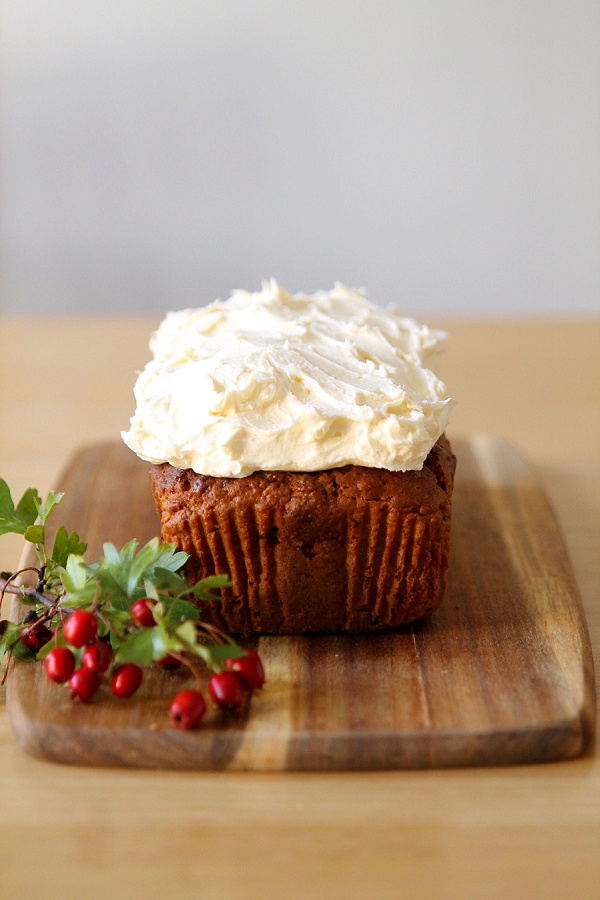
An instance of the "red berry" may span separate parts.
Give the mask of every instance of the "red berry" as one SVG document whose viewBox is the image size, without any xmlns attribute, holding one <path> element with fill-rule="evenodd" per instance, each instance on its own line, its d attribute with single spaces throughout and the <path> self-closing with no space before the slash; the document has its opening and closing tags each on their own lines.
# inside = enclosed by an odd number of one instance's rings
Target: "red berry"
<svg viewBox="0 0 600 900">
<path fill-rule="evenodd" d="M 53 633 L 48 629 L 44 623 L 38 623 L 22 630 L 19 639 L 23 646 L 37 653 L 52 637 Z"/>
<path fill-rule="evenodd" d="M 80 648 L 91 642 L 96 637 L 97 631 L 97 624 L 96 615 L 86 610 L 78 609 L 70 614 L 64 626 L 64 631 L 65 641 L 75 647 Z"/>
<path fill-rule="evenodd" d="M 156 624 L 153 616 L 152 609 L 155 604 L 154 600 L 150 598 L 141 598 L 132 605 L 131 612 L 131 617 L 134 623 L 138 624 L 143 627 L 148 628 L 152 627 Z"/>
<path fill-rule="evenodd" d="M 49 652 L 44 661 L 45 669 L 48 678 L 58 683 L 66 682 L 71 676 L 75 669 L 75 657 L 71 650 L 65 647 L 56 647 Z"/>
<path fill-rule="evenodd" d="M 76 670 L 71 676 L 69 682 L 72 697 L 80 699 L 82 701 L 88 701 L 100 686 L 100 678 L 98 674 L 91 669 L 82 667 Z"/>
<path fill-rule="evenodd" d="M 259 655 L 252 648 L 244 648 L 246 656 L 226 660 L 225 664 L 228 669 L 236 673 L 247 690 L 251 691 L 262 687 L 265 680 L 265 675 L 262 663 Z"/>
<path fill-rule="evenodd" d="M 242 683 L 237 674 L 231 671 L 222 671 L 211 676 L 208 683 L 209 693 L 214 702 L 222 707 L 230 709 L 237 709 L 243 704 L 243 688 Z"/>
<path fill-rule="evenodd" d="M 141 668 L 133 663 L 128 663 L 121 666 L 115 674 L 112 680 L 112 690 L 115 695 L 122 698 L 130 698 L 138 689 L 142 681 L 143 675 Z"/>
<path fill-rule="evenodd" d="M 188 689 L 182 691 L 176 695 L 171 704 L 170 709 L 171 724 L 175 727 L 181 729 L 189 729 L 198 725 L 203 717 L 206 710 L 206 704 L 202 693 L 195 690 Z"/>
<path fill-rule="evenodd" d="M 166 670 L 174 670 L 180 668 L 182 664 L 180 660 L 175 657 L 170 653 L 167 653 L 166 655 L 157 660 L 157 664 L 162 668 Z"/>
<path fill-rule="evenodd" d="M 85 649 L 82 655 L 82 665 L 95 671 L 101 674 L 105 673 L 109 667 L 112 659 L 112 652 L 110 647 L 105 641 L 99 641 L 93 644 L 89 644 Z"/>
</svg>

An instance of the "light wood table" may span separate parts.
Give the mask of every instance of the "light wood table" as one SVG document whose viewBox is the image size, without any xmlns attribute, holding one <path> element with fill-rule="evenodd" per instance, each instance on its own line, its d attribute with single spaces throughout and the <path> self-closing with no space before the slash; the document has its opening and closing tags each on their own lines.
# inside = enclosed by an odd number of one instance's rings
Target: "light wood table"
<svg viewBox="0 0 600 900">
<path fill-rule="evenodd" d="M 35 761 L 22 754 L 13 743 L 3 702 L 0 706 L 0 770 L 1 774 L 0 895 L 4 897 L 86 897 L 318 898 L 595 898 L 600 896 L 600 767 L 595 756 L 566 763 L 493 769 L 331 774 L 266 775 L 146 772 L 65 767 Z M 452 335 L 441 373 L 458 399 L 449 436 L 482 432 L 509 439 L 536 463 L 563 528 L 586 609 L 598 668 L 600 641 L 600 321 L 443 321 Z M 44 492 L 54 485 L 70 454 L 79 446 L 118 435 L 132 413 L 134 374 L 148 358 L 147 339 L 158 318 L 134 319 L 0 319 L 0 472 L 17 494 L 32 484 Z M 20 540 L 0 537 L 0 569 L 15 568 L 20 552 Z"/>
</svg>

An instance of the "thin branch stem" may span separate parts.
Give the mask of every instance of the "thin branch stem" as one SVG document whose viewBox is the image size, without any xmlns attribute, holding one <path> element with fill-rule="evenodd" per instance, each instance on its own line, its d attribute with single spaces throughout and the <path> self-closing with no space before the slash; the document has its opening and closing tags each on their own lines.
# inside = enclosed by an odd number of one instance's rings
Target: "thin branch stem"
<svg viewBox="0 0 600 900">
<path fill-rule="evenodd" d="M 7 660 L 4 673 L 1 681 L 0 686 L 4 686 L 13 660 L 13 656 L 12 652 L 9 652 Z"/>
<path fill-rule="evenodd" d="M 114 627 L 109 621 L 103 614 L 99 608 L 97 612 L 98 619 L 100 619 L 110 632 L 118 636 L 119 636 L 117 631 Z"/>
<path fill-rule="evenodd" d="M 18 594 L 22 596 L 24 588 L 17 586 L 11 584 L 14 580 L 25 572 L 29 571 L 33 571 L 37 573 L 39 578 L 41 575 L 41 570 L 35 567 L 29 566 L 31 567 L 25 567 L 9 575 L 9 578 L 0 578 L 0 587 L 1 591 L 0 596 L 0 610 L 1 612 L 2 603 L 6 592 L 14 594 Z"/>
<path fill-rule="evenodd" d="M 202 630 L 206 631 L 209 637 L 215 638 L 217 643 L 222 644 L 228 643 L 235 646 L 236 642 L 228 634 L 217 627 L 201 620 L 197 624 Z"/>
<path fill-rule="evenodd" d="M 198 690 L 201 692 L 203 687 L 202 676 L 199 670 L 194 663 L 192 663 L 186 654 L 175 651 L 168 651 L 172 656 L 177 659 L 191 671 L 195 678 Z"/>
</svg>

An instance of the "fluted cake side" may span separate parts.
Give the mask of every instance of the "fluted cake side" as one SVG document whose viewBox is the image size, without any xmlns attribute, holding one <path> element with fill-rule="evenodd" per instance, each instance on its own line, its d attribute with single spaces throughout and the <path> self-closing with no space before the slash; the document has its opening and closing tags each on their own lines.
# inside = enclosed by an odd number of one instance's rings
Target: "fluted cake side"
<svg viewBox="0 0 600 900">
<path fill-rule="evenodd" d="M 243 478 L 223 478 L 203 475 L 165 463 L 151 466 L 151 482 L 163 539 L 188 553 L 187 576 L 193 581 L 216 572 L 229 573 L 233 586 L 222 591 L 222 600 L 205 607 L 203 617 L 235 634 L 295 634 L 311 632 L 366 632 L 395 627 L 416 620 L 434 610 L 444 597 L 449 555 L 451 506 L 455 459 L 448 441 L 443 435 L 431 450 L 421 470 L 399 472 L 353 465 L 312 472 L 259 471 Z"/>
</svg>

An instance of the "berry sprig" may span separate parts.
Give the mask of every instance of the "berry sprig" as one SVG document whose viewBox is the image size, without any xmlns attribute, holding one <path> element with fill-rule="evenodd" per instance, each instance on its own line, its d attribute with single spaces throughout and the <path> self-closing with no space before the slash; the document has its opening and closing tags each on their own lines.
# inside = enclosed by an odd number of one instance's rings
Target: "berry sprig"
<svg viewBox="0 0 600 900">
<path fill-rule="evenodd" d="M 201 604 L 220 599 L 213 591 L 231 585 L 225 574 L 210 575 L 192 586 L 180 571 L 189 556 L 155 537 L 142 547 L 133 539 L 120 550 L 110 543 L 103 544 L 104 557 L 90 565 L 82 558 L 87 548 L 77 533 L 58 527 L 51 549 L 46 540 L 47 520 L 64 495 L 51 492 L 44 502 L 36 489 L 28 489 L 15 507 L 8 485 L 0 478 L 0 534 L 17 533 L 33 546 L 39 563 L 12 573 L 0 572 L 0 613 L 5 594 L 14 594 L 29 609 L 21 622 L 0 621 L 0 658 L 8 657 L 3 682 L 7 677 L 13 657 L 29 662 L 42 659 L 47 677 L 58 684 L 68 685 L 71 697 L 87 703 L 107 677 L 114 695 L 125 699 L 134 695 L 142 683 L 145 666 L 156 663 L 167 671 L 185 665 L 196 678 L 197 688 L 180 691 L 171 703 L 170 716 L 173 727 L 189 729 L 198 725 L 206 712 L 202 668 L 209 669 L 208 692 L 213 702 L 223 709 L 236 710 L 242 706 L 245 693 L 262 687 L 265 679 L 262 663 L 256 651 L 239 646 L 227 633 L 200 618 Z M 27 571 L 35 576 L 35 587 L 27 587 L 19 582 Z"/>
</svg>

